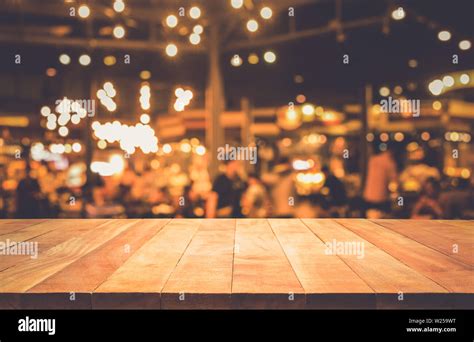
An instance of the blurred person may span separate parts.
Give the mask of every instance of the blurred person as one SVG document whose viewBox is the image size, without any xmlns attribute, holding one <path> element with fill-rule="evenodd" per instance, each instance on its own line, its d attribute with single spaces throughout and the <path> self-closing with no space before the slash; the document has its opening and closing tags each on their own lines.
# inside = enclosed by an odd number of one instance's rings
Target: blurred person
<svg viewBox="0 0 474 342">
<path fill-rule="evenodd" d="M 256 174 L 253 173 L 249 175 L 248 182 L 248 186 L 242 197 L 242 211 L 245 217 L 254 218 L 264 218 L 268 216 L 269 199 L 266 188 L 258 178 Z"/>
<path fill-rule="evenodd" d="M 446 219 L 474 219 L 474 193 L 472 184 L 472 180 L 466 179 L 461 179 L 457 188 L 455 189 L 444 192 L 442 192 L 440 196 L 439 201 L 443 210 L 445 220 Z"/>
<path fill-rule="evenodd" d="M 225 167 L 224 173 L 218 176 L 214 181 L 211 192 L 208 196 L 206 206 L 206 217 L 211 218 L 219 217 L 224 218 L 230 217 L 237 218 L 242 217 L 241 202 L 241 197 L 246 186 L 239 175 L 240 162 L 236 160 L 229 160 L 224 163 Z"/>
<path fill-rule="evenodd" d="M 288 158 L 282 157 L 271 173 L 263 175 L 262 179 L 265 184 L 270 187 L 270 196 L 272 208 L 271 213 L 273 217 L 282 218 L 290 218 L 294 216 L 294 203 L 291 203 L 291 199 L 295 199 L 296 195 L 295 190 L 295 181 L 294 179 L 295 175 L 290 162 Z"/>
<path fill-rule="evenodd" d="M 193 185 L 188 185 L 184 188 L 184 192 L 182 198 L 183 203 L 179 203 L 176 215 L 176 217 L 189 218 L 200 218 L 204 216 L 204 204 L 199 195 L 195 190 Z"/>
<path fill-rule="evenodd" d="M 328 211 L 329 216 L 345 216 L 343 215 L 344 208 L 347 204 L 347 195 L 344 183 L 331 172 L 328 166 L 323 166 L 322 171 L 325 176 L 325 182 L 323 186 L 322 190 L 324 197 L 323 208 Z"/>
<path fill-rule="evenodd" d="M 31 167 L 28 161 L 26 163 L 25 177 L 19 181 L 16 191 L 16 218 L 39 218 L 41 215 L 41 189 L 39 183 L 36 179 L 31 176 Z"/>
<path fill-rule="evenodd" d="M 376 138 L 373 145 L 373 155 L 369 157 L 365 188 L 363 194 L 365 205 L 366 216 L 373 216 L 377 217 L 384 216 L 391 212 L 389 184 L 397 182 L 397 165 L 392 154 L 391 147 L 387 144 L 383 144 Z"/>
<path fill-rule="evenodd" d="M 439 202 L 440 188 L 439 182 L 434 178 L 428 178 L 424 183 L 422 192 L 420 197 L 414 206 L 411 217 L 413 219 L 439 219 L 443 218 L 443 210 Z"/>
</svg>

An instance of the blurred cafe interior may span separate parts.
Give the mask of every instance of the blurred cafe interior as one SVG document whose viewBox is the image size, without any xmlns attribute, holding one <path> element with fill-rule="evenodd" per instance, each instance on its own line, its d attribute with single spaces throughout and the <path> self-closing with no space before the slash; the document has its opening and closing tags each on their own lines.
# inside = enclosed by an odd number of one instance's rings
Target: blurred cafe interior
<svg viewBox="0 0 474 342">
<path fill-rule="evenodd" d="M 0 2 L 0 218 L 92 218 L 317 217 L 445 219 L 474 219 L 473 165 L 474 85 L 474 1 L 468 0 L 438 1 L 322 0 L 5 0 Z"/>
</svg>

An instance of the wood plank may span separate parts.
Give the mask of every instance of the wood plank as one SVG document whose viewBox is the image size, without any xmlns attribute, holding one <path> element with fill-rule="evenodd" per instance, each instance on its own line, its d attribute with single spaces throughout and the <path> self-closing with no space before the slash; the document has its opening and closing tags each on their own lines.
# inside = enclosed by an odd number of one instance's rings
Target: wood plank
<svg viewBox="0 0 474 342">
<path fill-rule="evenodd" d="M 427 246 L 469 265 L 474 266 L 474 230 L 461 228 L 452 226 L 439 222 L 408 220 L 374 220 L 374 222 Z"/>
<path fill-rule="evenodd" d="M 341 309 L 356 308 L 360 309 L 375 308 L 375 295 L 373 290 L 340 258 L 336 255 L 326 254 L 326 245 L 307 228 L 300 220 L 288 219 L 268 219 L 270 225 L 281 245 L 296 274 L 304 289 L 306 296 L 306 307 L 313 309 Z"/>
<path fill-rule="evenodd" d="M 56 219 L 52 220 L 47 220 L 43 222 L 32 225 L 29 225 L 23 228 L 7 234 L 1 236 L 3 241 L 9 240 L 16 242 L 22 242 L 31 240 L 36 239 L 41 236 L 57 229 L 63 229 L 64 227 L 74 225 L 82 221 L 84 221 L 80 219 Z M 90 222 L 94 224 L 97 222 L 106 224 L 107 220 L 91 220 Z M 0 251 L 4 250 L 0 247 Z"/>
<path fill-rule="evenodd" d="M 396 308 L 409 307 L 414 308 L 419 307 L 423 308 L 430 307 L 446 307 L 447 290 L 413 269 L 402 263 L 390 255 L 333 220 L 303 219 L 302 221 L 322 240 L 326 243 L 330 243 L 338 248 L 347 244 L 352 250 L 334 251 L 376 292 L 377 308 Z M 360 247 L 363 253 L 354 253 L 354 247 Z M 399 300 L 401 296 L 403 293 L 403 300 Z"/>
<path fill-rule="evenodd" d="M 154 220 L 141 220 L 132 225 L 126 230 L 94 250 L 32 288 L 25 294 L 23 303 L 28 305 L 23 307 L 29 309 L 70 308 L 91 308 L 90 293 L 102 283 L 135 252 L 149 239 L 161 230 L 170 220 L 166 219 L 158 219 Z M 71 293 L 75 294 L 75 301 L 70 301 Z M 86 299 L 81 301 L 78 297 Z"/>
<path fill-rule="evenodd" d="M 436 220 L 436 222 L 438 222 L 449 225 L 453 225 L 457 227 L 469 229 L 473 229 L 474 227 L 474 221 L 462 220 Z"/>
<path fill-rule="evenodd" d="M 30 226 L 41 223 L 46 221 L 46 219 L 1 219 L 0 222 L 0 236 L 3 235 L 8 234 L 27 227 Z"/>
<path fill-rule="evenodd" d="M 145 244 L 92 293 L 92 308 L 160 308 L 161 292 L 197 230 L 202 220 L 196 220 L 174 219 Z"/>
<path fill-rule="evenodd" d="M 345 227 L 404 263 L 413 269 L 421 273 L 442 286 L 452 292 L 470 294 L 474 293 L 474 270 L 470 267 L 437 251 L 377 224 L 366 220 L 344 219 L 335 220 Z M 472 295 L 465 298 L 471 297 L 471 306 L 472 304 Z"/>
<path fill-rule="evenodd" d="M 213 219 L 203 221 L 188 247 L 167 282 L 161 294 L 161 309 L 229 309 L 231 305 L 231 294 L 235 227 L 235 219 Z"/>
<path fill-rule="evenodd" d="M 232 302 L 233 308 L 304 308 L 305 304 L 304 291 L 269 224 L 266 219 L 238 219 L 236 226 L 234 261 L 234 271 L 232 289 Z"/>
<path fill-rule="evenodd" d="M 37 243 L 38 254 L 37 258 L 41 258 L 50 249 L 69 239 L 76 237 L 87 232 L 95 227 L 105 223 L 107 221 L 101 220 L 63 220 L 59 221 L 53 220 L 48 224 L 56 226 L 57 225 L 56 229 L 47 232 L 33 239 L 27 241 Z M 7 252 L 2 250 L 0 253 L 1 256 L 0 261 L 0 272 L 8 268 L 26 261 L 33 257 L 30 255 L 8 255 Z"/>
<path fill-rule="evenodd" d="M 47 251 L 43 257 L 39 259 L 31 259 L 23 263 L 0 272 L 0 293 L 23 293 L 42 281 L 93 250 L 122 232 L 135 223 L 137 220 L 112 220 L 93 228 L 87 233 L 64 242 Z"/>
</svg>

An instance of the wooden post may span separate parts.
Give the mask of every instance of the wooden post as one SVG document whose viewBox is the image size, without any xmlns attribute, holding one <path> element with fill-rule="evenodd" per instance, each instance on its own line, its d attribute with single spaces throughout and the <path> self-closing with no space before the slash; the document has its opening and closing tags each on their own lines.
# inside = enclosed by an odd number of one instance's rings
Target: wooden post
<svg viewBox="0 0 474 342">
<path fill-rule="evenodd" d="M 209 163 L 209 171 L 211 178 L 215 177 L 218 171 L 219 162 L 217 159 L 217 149 L 222 145 L 223 137 L 223 131 L 220 122 L 221 113 L 225 110 L 223 79 L 220 67 L 220 53 L 219 24 L 213 21 L 210 26 L 209 53 L 209 70 L 208 83 L 206 91 L 206 144 L 208 149 Z"/>
<path fill-rule="evenodd" d="M 94 145 L 92 134 L 92 119 L 88 112 L 88 114 L 85 119 L 85 126 L 82 132 L 82 139 L 84 144 L 85 150 L 86 179 L 86 183 L 84 187 L 83 195 L 83 204 L 81 210 L 81 215 L 84 219 L 86 216 L 86 204 L 92 201 L 92 193 L 93 187 L 92 183 L 93 175 L 90 167 L 93 159 Z M 96 100 L 96 92 L 98 88 L 97 84 L 97 80 L 92 78 L 92 72 L 90 72 L 86 78 L 86 82 L 85 87 L 86 89 L 85 94 L 89 94 L 89 100 Z M 96 101 L 95 103 L 94 108 L 94 116 L 97 116 L 99 107 Z"/>
<path fill-rule="evenodd" d="M 368 127 L 368 120 L 372 106 L 373 98 L 373 90 L 372 86 L 368 84 L 364 89 L 364 99 L 362 113 L 361 112 L 362 118 L 362 128 L 360 140 L 360 160 L 359 166 L 361 177 L 361 188 L 363 192 L 365 185 L 366 177 L 367 173 L 368 161 L 368 145 L 367 141 Z"/>
</svg>

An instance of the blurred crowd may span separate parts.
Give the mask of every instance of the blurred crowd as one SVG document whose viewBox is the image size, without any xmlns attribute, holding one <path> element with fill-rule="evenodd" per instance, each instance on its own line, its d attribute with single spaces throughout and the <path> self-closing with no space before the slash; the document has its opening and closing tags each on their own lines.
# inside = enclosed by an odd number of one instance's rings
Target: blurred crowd
<svg viewBox="0 0 474 342">
<path fill-rule="evenodd" d="M 321 165 L 319 169 L 322 182 L 320 189 L 314 193 L 302 195 L 296 191 L 297 172 L 289 158 L 282 157 L 268 170 L 259 174 L 246 171 L 245 161 L 228 161 L 223 163 L 221 173 L 211 181 L 208 177 L 184 177 L 189 180 L 179 187 L 169 186 L 169 177 L 159 169 L 147 168 L 139 173 L 128 166 L 118 178 L 104 177 L 94 174 L 86 181 L 71 182 L 65 171 L 57 171 L 46 163 L 28 162 L 16 185 L 8 185 L 4 169 L 0 174 L 2 180 L 1 205 L 1 217 L 33 218 L 40 217 L 59 217 L 72 218 L 76 217 L 147 218 L 160 217 L 207 218 L 246 217 L 252 218 L 275 217 L 280 218 L 303 217 L 359 217 L 382 218 L 449 219 L 473 219 L 474 192 L 469 178 L 456 179 L 455 185 L 433 166 L 424 164 L 399 167 L 395 155 L 391 149 L 386 147 L 382 150 L 378 148 L 373 149 L 358 192 L 350 195 L 343 178 L 335 175 L 327 165 Z M 421 186 L 415 191 L 404 191 L 402 184 L 415 167 L 421 169 L 416 176 Z M 82 169 L 82 174 L 77 177 L 86 177 Z"/>
</svg>

